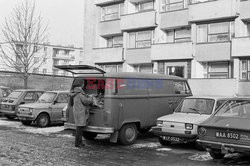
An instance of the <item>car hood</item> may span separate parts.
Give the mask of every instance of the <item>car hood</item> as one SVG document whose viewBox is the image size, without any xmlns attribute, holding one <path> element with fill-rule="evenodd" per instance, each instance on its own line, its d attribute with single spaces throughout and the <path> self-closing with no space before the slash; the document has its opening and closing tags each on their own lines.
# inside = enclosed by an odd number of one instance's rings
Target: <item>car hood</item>
<svg viewBox="0 0 250 166">
<path fill-rule="evenodd" d="M 227 117 L 213 116 L 206 121 L 201 124 L 202 126 L 206 126 L 214 128 L 227 128 L 243 130 L 250 130 L 250 120 L 246 118 L 229 117 Z"/>
<path fill-rule="evenodd" d="M 168 115 L 158 118 L 158 120 L 165 121 L 173 122 L 186 123 L 199 124 L 203 122 L 208 119 L 211 115 L 204 115 L 196 114 L 188 113 L 190 114 L 184 113 L 176 113 Z"/>
<path fill-rule="evenodd" d="M 36 109 L 49 108 L 51 104 L 49 103 L 29 103 L 31 104 L 26 104 L 18 106 L 21 108 L 32 108 Z"/>
</svg>

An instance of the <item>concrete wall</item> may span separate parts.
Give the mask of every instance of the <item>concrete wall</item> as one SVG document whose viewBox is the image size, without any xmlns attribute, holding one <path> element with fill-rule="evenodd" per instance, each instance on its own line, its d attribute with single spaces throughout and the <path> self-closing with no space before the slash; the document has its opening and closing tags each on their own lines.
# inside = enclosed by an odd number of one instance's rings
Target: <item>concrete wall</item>
<svg viewBox="0 0 250 166">
<path fill-rule="evenodd" d="M 250 1 L 241 1 L 240 4 L 240 10 L 241 16 L 243 20 L 249 20 L 250 18 L 250 14 L 249 10 L 250 6 Z"/>
<path fill-rule="evenodd" d="M 250 56 L 250 38 L 248 37 L 243 37 L 241 38 L 234 38 L 232 41 L 232 56 L 235 57 L 239 57 Z"/>
<path fill-rule="evenodd" d="M 238 94 L 238 83 L 236 79 L 189 79 L 188 81 L 193 93 L 193 95 L 205 95 L 212 96 L 210 95 L 223 96 L 233 96 L 236 94 Z"/>
<path fill-rule="evenodd" d="M 29 77 L 28 88 L 34 89 L 51 90 L 69 90 L 71 86 L 73 79 L 68 77 L 56 77 L 50 76 L 36 75 L 32 75 Z M 23 88 L 23 79 L 18 74 L 10 73 L 0 72 L 0 85 L 1 85 L 13 88 L 14 89 L 19 89 Z"/>
</svg>

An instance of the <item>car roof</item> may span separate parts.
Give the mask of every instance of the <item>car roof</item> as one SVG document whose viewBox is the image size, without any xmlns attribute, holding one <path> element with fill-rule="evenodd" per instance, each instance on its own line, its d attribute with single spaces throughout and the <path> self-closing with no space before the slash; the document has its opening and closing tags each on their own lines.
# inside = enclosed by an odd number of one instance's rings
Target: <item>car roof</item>
<svg viewBox="0 0 250 166">
<path fill-rule="evenodd" d="M 231 96 L 230 96 L 191 96 L 186 98 L 190 98 L 193 99 L 191 98 L 204 99 L 213 99 L 217 100 L 222 99 L 227 99 L 225 100 L 230 99 L 234 98 Z"/>
<path fill-rule="evenodd" d="M 116 72 L 118 73 L 106 72 L 108 73 L 100 74 L 80 74 L 75 77 L 76 78 L 88 77 L 92 78 L 90 77 L 104 78 L 102 77 L 109 78 L 122 78 L 139 79 L 151 79 L 168 80 L 186 80 L 186 79 L 179 77 L 170 75 L 156 74 L 146 73 L 128 72 Z"/>
</svg>

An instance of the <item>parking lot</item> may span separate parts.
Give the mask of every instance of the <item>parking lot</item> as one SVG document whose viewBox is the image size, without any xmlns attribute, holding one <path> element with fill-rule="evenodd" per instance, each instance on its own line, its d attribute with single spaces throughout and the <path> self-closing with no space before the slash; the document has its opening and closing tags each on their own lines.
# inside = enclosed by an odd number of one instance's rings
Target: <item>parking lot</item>
<svg viewBox="0 0 250 166">
<path fill-rule="evenodd" d="M 64 126 L 61 125 L 44 128 L 38 128 L 34 125 L 28 126 L 23 126 L 18 120 L 8 120 L 5 118 L 0 118 L 0 161 L 1 165 L 81 165 L 172 165 L 193 165 L 200 165 L 250 165 L 250 161 L 249 156 L 245 156 L 237 154 L 233 154 L 227 155 L 225 159 L 221 160 L 213 160 L 207 152 L 197 150 L 190 144 L 186 145 L 182 144 L 176 145 L 172 145 L 165 147 L 159 144 L 157 138 L 149 134 L 141 134 L 135 145 L 125 146 L 110 143 L 107 135 L 99 135 L 95 141 L 85 141 L 86 145 L 85 147 L 79 149 L 74 147 L 74 138 L 71 130 L 64 130 Z"/>
</svg>

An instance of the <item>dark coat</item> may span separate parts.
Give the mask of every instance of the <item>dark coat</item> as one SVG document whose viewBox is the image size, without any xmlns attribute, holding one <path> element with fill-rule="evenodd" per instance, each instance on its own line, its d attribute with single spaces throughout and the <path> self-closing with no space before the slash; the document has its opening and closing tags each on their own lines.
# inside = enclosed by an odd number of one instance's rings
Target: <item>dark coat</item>
<svg viewBox="0 0 250 166">
<path fill-rule="evenodd" d="M 78 126 L 86 126 L 87 124 L 87 120 L 89 117 L 89 105 L 93 103 L 93 99 L 88 97 L 82 89 L 83 88 L 77 87 L 72 90 L 74 91 L 71 91 L 70 96 L 73 97 L 73 110 L 75 125 Z"/>
</svg>

